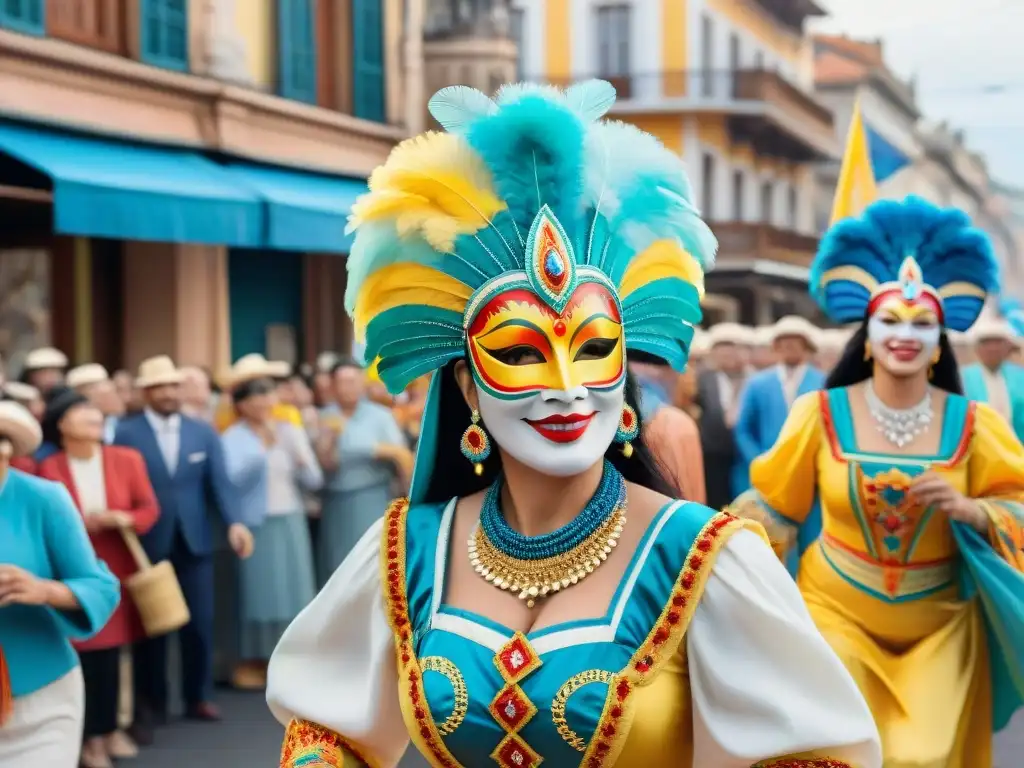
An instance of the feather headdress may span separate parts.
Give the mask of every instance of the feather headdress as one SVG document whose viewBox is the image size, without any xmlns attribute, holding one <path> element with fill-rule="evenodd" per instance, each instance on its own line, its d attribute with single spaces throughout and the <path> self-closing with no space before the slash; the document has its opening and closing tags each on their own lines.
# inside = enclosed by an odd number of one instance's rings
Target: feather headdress
<svg viewBox="0 0 1024 768">
<path fill-rule="evenodd" d="M 504 86 L 494 98 L 462 86 L 443 89 L 430 100 L 430 111 L 447 132 L 430 132 L 401 143 L 369 179 L 369 192 L 354 205 L 348 227 L 356 233 L 350 258 L 346 305 L 384 384 L 397 393 L 411 381 L 465 354 L 465 329 L 489 296 L 519 286 L 532 291 L 556 311 L 561 311 L 578 283 L 602 282 L 621 305 L 627 347 L 655 354 L 680 369 L 685 365 L 694 325 L 699 322 L 704 272 L 712 266 L 717 243 L 692 203 L 692 193 L 680 159 L 649 135 L 625 124 L 600 120 L 614 102 L 614 88 L 604 81 L 587 81 L 565 90 L 523 84 Z"/>
<path fill-rule="evenodd" d="M 825 233 L 812 266 L 810 280 L 811 293 L 830 317 L 838 323 L 861 322 L 869 313 L 873 302 L 890 293 L 898 293 L 909 302 L 925 295 L 939 308 L 945 327 L 957 331 L 966 331 L 978 317 L 988 294 L 998 287 L 998 268 L 988 235 L 972 226 L 967 215 L 956 209 L 940 208 L 920 198 L 911 196 L 902 201 L 880 201 L 869 206 L 861 217 L 841 220 Z"/>
</svg>

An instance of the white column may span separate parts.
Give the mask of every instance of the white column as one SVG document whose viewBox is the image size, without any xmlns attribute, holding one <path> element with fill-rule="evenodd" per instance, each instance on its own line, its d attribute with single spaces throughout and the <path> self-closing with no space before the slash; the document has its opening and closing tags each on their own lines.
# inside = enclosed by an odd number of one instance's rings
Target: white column
<svg viewBox="0 0 1024 768">
<path fill-rule="evenodd" d="M 207 73 L 210 77 L 242 84 L 251 84 L 253 78 L 247 68 L 245 42 L 237 29 L 236 20 L 236 0 L 205 0 L 204 13 L 206 20 L 206 31 Z"/>
</svg>

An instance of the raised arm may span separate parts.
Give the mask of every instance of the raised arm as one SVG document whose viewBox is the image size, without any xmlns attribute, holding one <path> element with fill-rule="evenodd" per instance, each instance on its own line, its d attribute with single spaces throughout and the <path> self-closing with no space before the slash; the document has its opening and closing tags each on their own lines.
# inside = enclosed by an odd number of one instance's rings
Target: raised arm
<svg viewBox="0 0 1024 768">
<path fill-rule="evenodd" d="M 733 534 L 718 556 L 686 635 L 694 718 L 694 765 L 727 768 L 782 766 L 789 768 L 881 768 L 882 762 L 880 740 L 871 712 L 850 675 L 815 627 L 794 581 L 757 534 L 743 529 Z"/>
<path fill-rule="evenodd" d="M 354 760 L 376 768 L 395 768 L 409 741 L 398 698 L 398 679 L 394 638 L 385 614 L 379 554 L 383 520 L 371 527 L 314 600 L 295 619 L 284 634 L 268 665 L 267 700 L 272 713 L 287 729 L 280 764 L 281 768 L 336 768 L 341 765 L 350 766 Z"/>
</svg>

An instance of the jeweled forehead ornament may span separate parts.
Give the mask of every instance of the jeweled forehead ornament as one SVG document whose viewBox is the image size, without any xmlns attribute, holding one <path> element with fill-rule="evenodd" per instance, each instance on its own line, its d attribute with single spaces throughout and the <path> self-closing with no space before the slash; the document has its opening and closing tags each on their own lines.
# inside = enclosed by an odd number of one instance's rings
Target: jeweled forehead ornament
<svg viewBox="0 0 1024 768">
<path fill-rule="evenodd" d="M 896 280 L 881 284 L 873 292 L 868 307 L 868 315 L 873 315 L 878 308 L 894 297 L 898 298 L 906 305 L 911 306 L 915 305 L 927 307 L 934 312 L 940 323 L 944 322 L 943 303 L 940 294 L 932 287 L 925 282 L 922 270 L 913 255 L 907 255 L 903 261 L 898 271 Z"/>
<path fill-rule="evenodd" d="M 533 293 L 557 315 L 561 315 L 581 284 L 596 283 L 605 286 L 621 314 L 622 309 L 616 288 L 601 271 L 586 264 L 578 264 L 571 241 L 551 209 L 543 204 L 533 222 L 525 246 L 524 269 L 504 273 L 483 284 L 468 301 L 463 318 L 463 328 L 468 330 L 480 309 L 498 294 L 518 289 L 526 289 Z"/>
</svg>

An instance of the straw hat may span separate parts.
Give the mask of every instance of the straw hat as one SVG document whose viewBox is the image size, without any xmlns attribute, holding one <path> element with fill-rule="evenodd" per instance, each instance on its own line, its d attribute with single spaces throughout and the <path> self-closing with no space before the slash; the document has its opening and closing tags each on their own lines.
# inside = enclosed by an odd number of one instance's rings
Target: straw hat
<svg viewBox="0 0 1024 768">
<path fill-rule="evenodd" d="M 45 347 L 32 350 L 27 355 L 25 359 L 24 368 L 25 371 L 52 369 L 66 369 L 69 363 L 67 356 L 58 349 L 51 347 Z"/>
<path fill-rule="evenodd" d="M 20 382 L 11 381 L 7 382 L 3 385 L 3 391 L 7 396 L 15 401 L 22 403 L 27 403 L 41 398 L 41 393 L 36 387 Z"/>
<path fill-rule="evenodd" d="M 820 330 L 804 318 L 796 315 L 788 315 L 777 321 L 772 327 L 771 342 L 773 343 L 781 338 L 794 336 L 802 338 L 811 348 L 816 350 L 820 343 Z"/>
<path fill-rule="evenodd" d="M 12 401 L 1 401 L 0 406 L 0 434 L 12 442 L 14 457 L 30 455 L 38 448 L 42 440 L 41 427 L 24 406 Z"/>
<path fill-rule="evenodd" d="M 1018 344 L 1018 338 L 1010 324 L 1003 318 L 980 318 L 968 331 L 969 339 L 976 344 L 988 340 L 1002 340 L 1014 344 Z"/>
<path fill-rule="evenodd" d="M 750 344 L 752 340 L 751 329 L 734 322 L 723 322 L 713 325 L 708 332 L 708 341 L 709 349 L 721 344 L 732 344 L 743 345 Z"/>
<path fill-rule="evenodd" d="M 231 368 L 224 379 L 224 387 L 232 389 L 244 383 L 258 379 L 271 378 L 280 378 L 288 375 L 290 367 L 287 363 L 267 361 L 263 355 L 256 353 L 252 353 L 239 358 Z"/>
<path fill-rule="evenodd" d="M 73 368 L 67 372 L 65 379 L 65 384 L 69 387 L 76 389 L 93 384 L 109 380 L 109 375 L 105 368 L 101 365 L 96 363 L 90 363 Z"/>
<path fill-rule="evenodd" d="M 165 355 L 161 355 L 149 358 L 140 363 L 135 384 L 138 388 L 143 389 L 166 385 L 179 384 L 183 381 L 183 376 L 170 357 Z"/>
<path fill-rule="evenodd" d="M 769 325 L 761 325 L 752 329 L 752 346 L 761 347 L 767 347 L 771 346 L 773 335 L 773 326 Z"/>
<path fill-rule="evenodd" d="M 322 373 L 329 373 L 340 358 L 339 355 L 333 352 L 322 352 L 317 356 L 315 364 L 316 371 Z"/>
<path fill-rule="evenodd" d="M 695 328 L 693 338 L 690 347 L 690 352 L 691 356 L 698 356 L 706 354 L 710 348 L 709 333 L 700 328 Z"/>
</svg>

